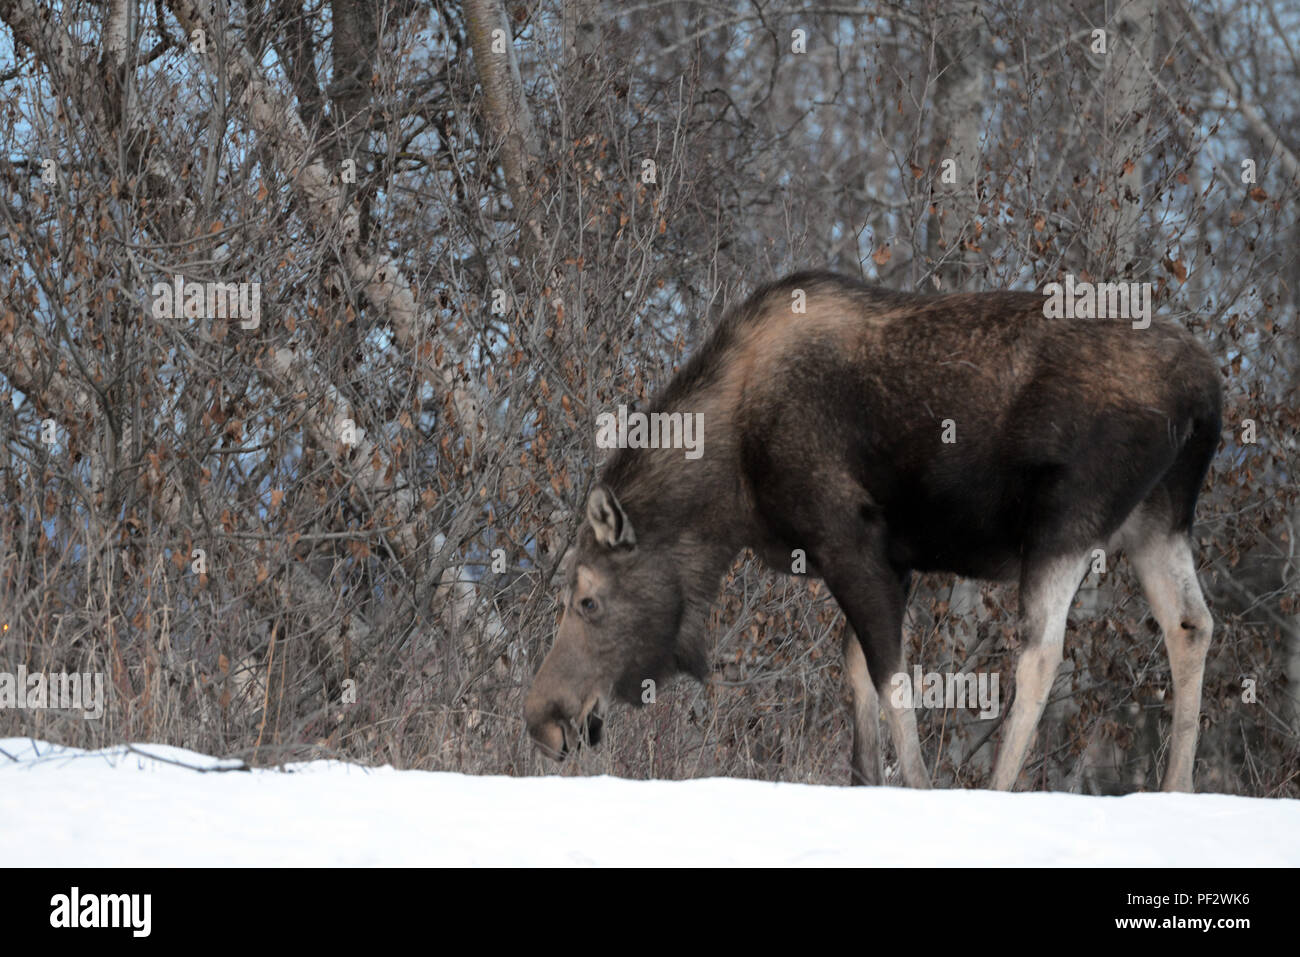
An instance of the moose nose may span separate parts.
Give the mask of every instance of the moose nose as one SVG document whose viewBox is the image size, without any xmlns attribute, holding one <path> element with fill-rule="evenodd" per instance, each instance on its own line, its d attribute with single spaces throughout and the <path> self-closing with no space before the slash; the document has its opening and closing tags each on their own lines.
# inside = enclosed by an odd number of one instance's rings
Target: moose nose
<svg viewBox="0 0 1300 957">
<path fill-rule="evenodd" d="M 529 732 L 538 748 L 548 757 L 561 762 L 569 752 L 562 722 L 556 721 L 548 721 L 540 724 L 529 726 Z"/>
<path fill-rule="evenodd" d="M 565 729 L 566 720 L 559 715 L 560 710 L 554 702 L 548 701 L 536 693 L 529 693 L 525 705 L 525 719 L 528 731 L 537 746 L 546 756 L 556 760 L 563 760 L 568 751 L 568 745 Z"/>
</svg>

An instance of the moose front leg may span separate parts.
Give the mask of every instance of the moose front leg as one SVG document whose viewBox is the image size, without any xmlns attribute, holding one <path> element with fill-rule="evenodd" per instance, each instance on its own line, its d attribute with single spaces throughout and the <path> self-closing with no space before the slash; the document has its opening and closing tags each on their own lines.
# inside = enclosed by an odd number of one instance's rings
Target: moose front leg
<svg viewBox="0 0 1300 957">
<path fill-rule="evenodd" d="M 747 453 L 755 475 L 755 497 L 760 514 L 782 517 L 772 535 L 787 548 L 802 547 L 845 614 L 852 632 L 845 637 L 845 674 L 852 690 L 854 735 L 852 783 L 877 784 L 882 781 L 879 724 L 880 706 L 884 704 L 905 783 L 912 787 L 927 788 L 931 785 L 921 755 L 915 719 L 910 707 L 899 707 L 890 694 L 893 677 L 903 669 L 902 628 L 909 573 L 889 561 L 888 528 L 868 493 L 850 472 L 830 466 L 809 472 L 810 454 L 802 441 L 783 446 L 778 436 L 804 436 L 817 433 L 816 425 L 801 421 L 773 427 L 778 438 L 754 443 Z"/>
<path fill-rule="evenodd" d="M 873 785 L 883 782 L 880 753 L 879 714 L 883 704 L 905 784 L 914 788 L 930 788 L 930 780 L 921 755 L 915 716 L 909 702 L 895 702 L 891 681 L 903 668 L 902 625 L 906 594 L 899 577 L 882 569 L 874 554 L 870 560 L 846 563 L 858 573 L 843 581 L 838 568 L 825 574 L 827 583 L 851 624 L 845 635 L 845 672 L 852 690 L 854 733 L 851 783 Z M 864 576 L 863 564 L 870 569 Z"/>
<path fill-rule="evenodd" d="M 876 786 L 883 780 L 879 732 L 879 697 L 870 676 L 862 646 L 852 628 L 847 626 L 844 631 L 844 671 L 850 687 L 852 699 L 853 738 L 850 777 L 850 784 Z"/>
</svg>

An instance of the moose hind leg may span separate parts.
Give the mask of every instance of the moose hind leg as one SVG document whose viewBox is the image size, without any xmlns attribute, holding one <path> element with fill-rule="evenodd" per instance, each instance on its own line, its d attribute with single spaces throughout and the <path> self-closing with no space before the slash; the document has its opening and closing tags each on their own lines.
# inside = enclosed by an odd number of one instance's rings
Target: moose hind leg
<svg viewBox="0 0 1300 957">
<path fill-rule="evenodd" d="M 1164 791 L 1192 791 L 1204 667 L 1212 632 L 1213 622 L 1197 579 L 1188 535 L 1180 531 L 1151 534 L 1130 547 L 1129 554 L 1148 602 L 1161 629 L 1170 661 L 1174 698 L 1170 763 L 1162 785 Z"/>
<path fill-rule="evenodd" d="M 1021 616 L 1020 631 L 1023 644 L 1016 670 L 1016 690 L 1008 727 L 1004 734 L 995 767 L 993 785 L 997 790 L 1012 790 L 1019 776 L 1026 753 L 1042 713 L 1061 660 L 1069 608 L 1087 566 L 1087 554 L 1066 554 L 1049 559 L 1027 562 L 1021 575 L 1020 596 Z"/>
</svg>

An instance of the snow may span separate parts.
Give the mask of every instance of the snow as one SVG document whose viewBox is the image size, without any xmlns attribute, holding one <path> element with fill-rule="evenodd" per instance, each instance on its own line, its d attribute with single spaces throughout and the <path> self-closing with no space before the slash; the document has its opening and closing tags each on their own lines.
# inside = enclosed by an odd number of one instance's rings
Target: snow
<svg viewBox="0 0 1300 957">
<path fill-rule="evenodd" d="M 726 779 L 635 781 L 606 777 L 494 777 L 371 768 L 327 760 L 245 772 L 240 765 L 168 746 L 139 745 L 89 752 L 15 737 L 0 740 L 0 844 L 7 864 L 19 866 L 380 865 L 654 866 L 739 865 L 1295 866 L 1300 863 L 1300 801 L 1213 795 L 1139 794 L 1116 798 L 1042 793 L 832 787 Z"/>
</svg>

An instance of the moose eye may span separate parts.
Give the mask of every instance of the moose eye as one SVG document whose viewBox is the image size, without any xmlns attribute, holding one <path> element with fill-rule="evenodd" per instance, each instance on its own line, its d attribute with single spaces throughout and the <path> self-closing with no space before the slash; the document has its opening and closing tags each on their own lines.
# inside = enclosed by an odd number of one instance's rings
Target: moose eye
<svg viewBox="0 0 1300 957">
<path fill-rule="evenodd" d="M 591 613 L 595 611 L 596 607 L 596 601 L 590 597 L 584 597 L 579 603 L 581 610 L 586 613 Z"/>
</svg>

